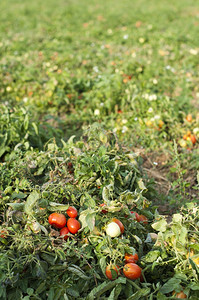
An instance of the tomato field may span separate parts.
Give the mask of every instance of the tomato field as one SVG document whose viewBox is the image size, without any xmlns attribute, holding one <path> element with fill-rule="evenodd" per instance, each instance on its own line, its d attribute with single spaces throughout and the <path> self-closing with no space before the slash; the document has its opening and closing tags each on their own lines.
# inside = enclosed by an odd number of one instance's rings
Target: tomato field
<svg viewBox="0 0 199 300">
<path fill-rule="evenodd" d="M 122 300 L 134 300 L 199 299 L 199 88 L 199 40 L 199 0 L 158 1 L 68 0 L 53 1 L 3 0 L 0 4 L 0 219 L 0 299 L 5 300 L 91 300 L 95 299 Z"/>
</svg>

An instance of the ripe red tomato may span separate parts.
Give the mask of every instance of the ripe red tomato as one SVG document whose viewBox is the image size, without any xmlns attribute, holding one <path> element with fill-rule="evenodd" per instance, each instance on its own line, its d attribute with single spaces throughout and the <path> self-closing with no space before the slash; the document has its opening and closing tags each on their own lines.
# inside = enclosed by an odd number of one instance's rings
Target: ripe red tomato
<svg viewBox="0 0 199 300">
<path fill-rule="evenodd" d="M 187 295 L 182 291 L 178 293 L 177 294 L 174 290 L 172 294 L 173 296 L 174 294 L 176 299 L 177 298 L 183 299 L 187 298 Z"/>
<path fill-rule="evenodd" d="M 148 221 L 147 217 L 146 217 L 143 215 L 139 215 L 138 219 L 136 220 L 139 222 L 143 222 L 143 224 L 148 224 Z"/>
<path fill-rule="evenodd" d="M 136 254 L 138 253 L 132 254 L 130 254 L 126 253 L 125 256 L 125 261 L 126 265 L 128 263 L 137 263 L 137 262 L 139 259 L 138 255 Z"/>
<path fill-rule="evenodd" d="M 67 222 L 67 226 L 70 232 L 73 234 L 77 233 L 78 231 L 81 227 L 80 222 L 78 221 L 74 218 L 69 218 Z"/>
<path fill-rule="evenodd" d="M 66 217 L 62 214 L 57 213 L 53 213 L 49 216 L 48 220 L 49 224 L 55 227 L 60 229 L 64 227 L 66 224 Z"/>
<path fill-rule="evenodd" d="M 71 206 L 70 205 L 66 212 L 69 217 L 72 218 L 76 218 L 78 214 L 78 213 L 75 207 Z"/>
<path fill-rule="evenodd" d="M 133 263 L 127 263 L 123 268 L 123 272 L 125 276 L 126 277 L 132 280 L 134 280 L 140 278 L 141 274 L 141 269 L 137 264 Z"/>
<path fill-rule="evenodd" d="M 111 280 L 115 280 L 118 276 L 120 272 L 119 270 L 119 266 L 115 265 L 111 265 L 111 264 L 107 266 L 106 269 L 105 273 L 108 279 L 109 278 Z"/>
<path fill-rule="evenodd" d="M 120 228 L 121 234 L 125 233 L 124 232 L 124 226 L 121 221 L 116 218 L 115 219 L 114 217 L 112 221 L 116 223 L 116 225 L 117 223 Z"/>
<path fill-rule="evenodd" d="M 65 227 L 61 229 L 60 232 L 60 236 L 64 238 L 64 240 L 66 240 L 70 237 L 68 235 L 69 231 L 67 227 Z"/>
</svg>

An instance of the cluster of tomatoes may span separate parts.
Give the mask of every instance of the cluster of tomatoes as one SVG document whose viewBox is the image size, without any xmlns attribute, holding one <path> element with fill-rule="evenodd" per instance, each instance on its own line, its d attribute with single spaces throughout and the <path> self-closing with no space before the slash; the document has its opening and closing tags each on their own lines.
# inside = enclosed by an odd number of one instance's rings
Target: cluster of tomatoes
<svg viewBox="0 0 199 300">
<path fill-rule="evenodd" d="M 181 138 L 179 141 L 179 145 L 183 148 L 189 147 L 188 148 L 195 145 L 197 141 L 196 136 L 192 133 L 190 132 L 192 131 L 187 131 L 186 135 L 185 133 L 182 140 Z"/>
<path fill-rule="evenodd" d="M 60 213 L 54 213 L 50 214 L 48 220 L 49 224 L 58 229 L 62 229 L 60 231 L 60 236 L 64 238 L 64 240 L 67 240 L 69 237 L 68 233 L 69 234 L 76 234 L 79 230 L 81 228 L 81 224 L 80 223 L 76 218 L 78 215 L 78 213 L 75 207 L 71 206 L 70 205 L 66 212 L 67 216 L 68 214 L 69 219 L 67 220 L 65 215 Z"/>
<path fill-rule="evenodd" d="M 132 280 L 136 280 L 136 279 L 140 278 L 141 282 L 143 280 L 142 275 L 142 270 L 137 264 L 137 263 L 139 259 L 137 253 L 133 254 L 130 254 L 126 253 L 125 256 L 125 264 L 122 270 L 125 277 Z M 117 278 L 121 273 L 120 274 L 120 269 L 118 265 L 110 264 L 106 267 L 105 273 L 108 279 L 113 280 Z"/>
<path fill-rule="evenodd" d="M 120 235 L 124 233 L 124 226 L 122 222 L 118 219 L 117 218 L 113 218 L 111 222 L 106 226 L 106 234 L 110 236 L 111 237 L 118 237 Z M 147 224 L 148 222 L 148 221 L 147 217 L 143 215 L 139 215 L 137 212 L 131 211 L 131 214 L 134 215 L 136 221 L 138 222 L 142 222 L 143 224 Z"/>
<path fill-rule="evenodd" d="M 133 280 L 140 278 L 141 282 L 143 279 L 142 274 L 142 270 L 137 264 L 139 258 L 138 257 L 137 253 L 133 254 L 126 253 L 125 256 L 125 264 L 122 271 L 125 277 L 130 279 Z M 124 226 L 121 221 L 115 218 L 113 218 L 111 222 L 107 225 L 106 230 L 107 235 L 111 237 L 116 237 L 124 233 Z M 120 274 L 120 269 L 118 265 L 110 264 L 106 267 L 105 273 L 107 277 L 111 280 L 113 280 L 117 278 Z M 137 212 L 131 211 L 131 214 L 133 214 L 136 221 L 139 222 L 144 222 L 142 223 L 147 225 L 148 221 L 147 217 L 143 215 L 139 215 Z"/>
<path fill-rule="evenodd" d="M 189 130 L 182 136 L 184 137 L 179 140 L 179 145 L 183 148 L 188 148 L 186 149 L 190 150 L 190 148 L 196 144 L 199 130 L 199 128 L 194 128 L 192 132 Z M 186 122 L 191 124 L 193 120 L 191 114 L 188 114 L 186 117 Z"/>
</svg>

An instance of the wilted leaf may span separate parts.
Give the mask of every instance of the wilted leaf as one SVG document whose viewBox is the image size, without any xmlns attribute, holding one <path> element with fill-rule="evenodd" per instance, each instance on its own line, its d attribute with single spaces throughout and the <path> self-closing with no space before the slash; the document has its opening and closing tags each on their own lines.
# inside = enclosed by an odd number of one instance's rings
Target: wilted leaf
<svg viewBox="0 0 199 300">
<path fill-rule="evenodd" d="M 155 231 L 165 232 L 167 227 L 167 223 L 165 219 L 163 217 L 161 220 L 156 222 L 157 223 L 154 223 L 151 225 L 153 229 L 157 230 Z"/>
<path fill-rule="evenodd" d="M 149 251 L 144 258 L 144 261 L 150 263 L 151 263 L 157 260 L 160 255 L 160 251 L 156 250 L 152 250 L 154 251 Z"/>
<path fill-rule="evenodd" d="M 24 209 L 25 213 L 29 214 L 27 215 L 32 214 L 33 210 L 33 208 L 35 205 L 40 196 L 38 192 L 34 191 L 28 196 L 28 197 L 25 203 Z"/>
</svg>

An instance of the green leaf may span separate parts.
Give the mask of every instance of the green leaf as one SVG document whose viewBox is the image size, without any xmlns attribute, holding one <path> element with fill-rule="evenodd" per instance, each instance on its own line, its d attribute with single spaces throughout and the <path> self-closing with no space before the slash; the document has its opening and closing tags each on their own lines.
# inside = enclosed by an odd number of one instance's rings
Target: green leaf
<svg viewBox="0 0 199 300">
<path fill-rule="evenodd" d="M 95 224 L 95 217 L 96 213 L 95 211 L 90 209 L 87 209 L 83 211 L 80 214 L 79 219 L 82 225 L 82 229 L 87 227 L 88 225 L 88 228 L 91 230 L 89 231 L 93 231 Z"/>
<path fill-rule="evenodd" d="M 16 198 L 19 199 L 23 199 L 27 197 L 27 194 L 20 192 L 19 193 L 13 192 L 11 196 L 13 200 L 14 199 Z"/>
<path fill-rule="evenodd" d="M 106 259 L 104 256 L 100 258 L 99 263 L 102 271 L 105 277 L 106 275 L 105 276 L 106 263 Z"/>
<path fill-rule="evenodd" d="M 36 290 L 36 294 L 40 294 L 41 293 L 45 290 L 46 290 L 46 283 L 44 280 L 38 287 Z"/>
<path fill-rule="evenodd" d="M 172 292 L 174 290 L 178 290 L 181 282 L 181 280 L 177 278 L 174 277 L 170 279 L 160 288 L 160 292 L 164 294 L 166 294 Z"/>
<path fill-rule="evenodd" d="M 138 180 L 137 181 L 138 185 L 141 190 L 146 190 L 146 186 L 145 186 L 143 181 L 142 178 Z"/>
<path fill-rule="evenodd" d="M 68 209 L 69 205 L 69 204 L 64 205 L 59 203 L 54 202 L 50 202 L 50 204 L 49 202 L 50 208 L 49 207 L 50 211 L 64 211 Z"/>
<path fill-rule="evenodd" d="M 34 289 L 30 288 L 27 289 L 27 293 L 29 296 L 33 295 L 34 291 Z"/>
<path fill-rule="evenodd" d="M 157 300 L 164 300 L 168 299 L 166 296 L 159 292 L 157 294 Z"/>
<path fill-rule="evenodd" d="M 118 284 L 111 292 L 110 297 L 109 295 L 108 300 L 117 300 L 122 289 L 122 285 L 120 284 Z"/>
<path fill-rule="evenodd" d="M 113 184 L 109 184 L 109 185 L 103 187 L 102 193 L 102 197 L 104 201 L 108 204 L 111 199 L 111 195 L 113 191 Z"/>
<path fill-rule="evenodd" d="M 5 205 L 7 205 L 11 206 L 14 210 L 23 211 L 24 209 L 25 203 L 8 203 Z"/>
<path fill-rule="evenodd" d="M 165 232 L 167 228 L 167 223 L 165 219 L 163 217 L 161 220 L 157 222 L 152 224 L 152 228 L 156 230 L 156 231 Z"/>
<path fill-rule="evenodd" d="M 158 258 L 159 256 L 160 258 L 160 251 L 156 250 L 155 250 L 148 252 L 144 258 L 143 258 L 145 262 L 151 263 L 157 260 Z"/>
<path fill-rule="evenodd" d="M 135 300 L 144 299 L 142 298 L 146 296 L 149 295 L 150 291 L 150 288 L 144 288 L 142 289 L 141 289 L 136 292 L 127 299 L 128 300 Z"/>
<path fill-rule="evenodd" d="M 89 280 L 90 278 L 87 276 L 86 276 L 84 271 L 79 267 L 75 265 L 70 266 L 72 267 L 68 267 L 68 271 L 69 271 L 81 278 L 85 280 Z"/>
<path fill-rule="evenodd" d="M 71 299 L 75 299 L 79 297 L 80 296 L 78 291 L 75 289 L 77 287 L 73 286 L 66 289 L 68 290 L 66 291 L 67 293 L 68 294 L 74 298 Z"/>
<path fill-rule="evenodd" d="M 99 285 L 91 291 L 87 297 L 86 296 L 86 300 L 92 300 L 96 298 L 99 298 L 101 295 L 109 290 L 112 290 L 116 285 L 121 283 L 122 284 L 126 284 L 126 278 L 120 277 L 119 278 L 113 281 L 109 281 L 108 284 L 106 281 Z"/>
<path fill-rule="evenodd" d="M 32 214 L 33 210 L 33 208 L 35 205 L 40 196 L 38 192 L 34 191 L 33 191 L 28 197 L 25 203 L 24 209 L 25 213 L 29 214 L 28 215 Z"/>
<path fill-rule="evenodd" d="M 175 223 L 181 223 L 182 221 L 182 215 L 180 214 L 174 214 L 172 218 L 172 222 Z"/>
</svg>

